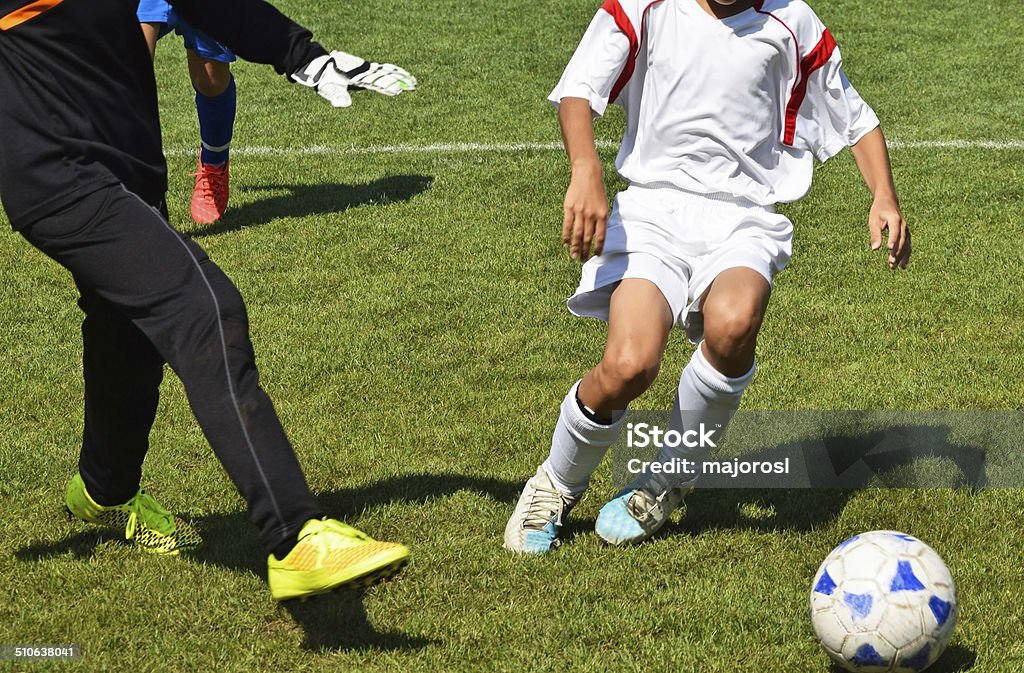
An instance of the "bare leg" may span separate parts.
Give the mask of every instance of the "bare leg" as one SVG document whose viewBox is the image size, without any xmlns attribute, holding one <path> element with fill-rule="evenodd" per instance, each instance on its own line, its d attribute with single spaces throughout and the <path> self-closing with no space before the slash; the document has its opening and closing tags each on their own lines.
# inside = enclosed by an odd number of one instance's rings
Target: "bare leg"
<svg viewBox="0 0 1024 673">
<path fill-rule="evenodd" d="M 160 35 L 166 24 L 162 23 L 141 23 L 140 25 L 148 46 L 151 58 L 155 58 L 155 51 Z"/>
<path fill-rule="evenodd" d="M 231 81 L 231 74 L 230 65 L 224 62 L 203 58 L 194 49 L 187 49 L 187 59 L 190 78 L 193 86 L 197 92 L 204 96 L 211 98 L 218 96 L 226 91 Z"/>
<path fill-rule="evenodd" d="M 728 377 L 738 377 L 748 372 L 753 365 L 757 335 L 761 326 L 771 293 L 771 286 L 761 274 L 749 268 L 739 267 L 725 270 L 714 281 L 705 295 L 703 305 L 705 336 L 701 346 L 704 356 L 717 371 Z"/>
<path fill-rule="evenodd" d="M 579 389 L 579 400 L 602 418 L 610 419 L 615 413 L 625 410 L 629 403 L 647 390 L 656 378 L 670 331 L 674 322 L 670 307 L 660 290 L 650 281 L 638 279 L 626 279 L 621 282 L 612 295 L 609 317 L 609 329 L 605 351 L 601 362 L 584 377 Z"/>
<path fill-rule="evenodd" d="M 645 280 L 629 279 L 620 282 L 611 297 L 608 338 L 603 359 L 563 399 L 558 420 L 553 431 L 551 450 L 547 459 L 528 482 L 506 527 L 504 539 L 507 548 L 520 553 L 545 553 L 558 546 L 558 538 L 563 519 L 587 487 L 592 473 L 618 435 L 625 417 L 622 413 L 631 401 L 643 393 L 655 379 L 674 320 L 668 303 L 655 284 Z"/>
</svg>

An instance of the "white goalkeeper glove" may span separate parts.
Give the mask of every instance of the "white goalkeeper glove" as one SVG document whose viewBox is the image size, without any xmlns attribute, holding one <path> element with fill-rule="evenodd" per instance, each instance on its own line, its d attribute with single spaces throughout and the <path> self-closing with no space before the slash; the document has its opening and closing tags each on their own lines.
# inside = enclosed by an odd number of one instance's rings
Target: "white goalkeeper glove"
<svg viewBox="0 0 1024 673">
<path fill-rule="evenodd" d="M 349 107 L 351 103 L 350 88 L 364 89 L 390 96 L 395 96 L 405 91 L 410 91 L 416 88 L 416 78 L 401 67 L 391 64 L 372 63 L 353 55 L 339 51 L 334 51 L 327 55 L 317 57 L 300 70 L 291 75 L 293 80 L 305 86 L 313 88 L 334 107 Z"/>
</svg>

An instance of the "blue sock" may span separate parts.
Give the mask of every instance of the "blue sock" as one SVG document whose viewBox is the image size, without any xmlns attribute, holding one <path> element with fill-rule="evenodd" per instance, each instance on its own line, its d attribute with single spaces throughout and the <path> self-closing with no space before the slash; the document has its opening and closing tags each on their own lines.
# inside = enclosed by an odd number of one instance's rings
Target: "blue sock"
<svg viewBox="0 0 1024 673">
<path fill-rule="evenodd" d="M 202 144 L 201 161 L 205 164 L 219 165 L 228 160 L 229 149 L 232 136 L 236 109 L 236 89 L 233 75 L 228 86 L 219 96 L 207 97 L 197 92 L 195 98 Z"/>
</svg>

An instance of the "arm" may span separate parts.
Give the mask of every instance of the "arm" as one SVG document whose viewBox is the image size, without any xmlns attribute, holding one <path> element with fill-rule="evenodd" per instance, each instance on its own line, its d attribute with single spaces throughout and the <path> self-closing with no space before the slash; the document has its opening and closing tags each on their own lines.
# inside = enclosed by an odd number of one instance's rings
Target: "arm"
<svg viewBox="0 0 1024 673">
<path fill-rule="evenodd" d="M 842 57 L 833 37 L 813 12 L 808 12 L 800 24 L 801 44 L 813 45 L 801 59 L 801 63 L 811 63 L 811 71 L 807 75 L 805 97 L 801 103 L 796 121 L 794 142 L 809 148 L 820 161 L 826 161 L 847 146 L 851 148 L 861 174 L 873 197 L 869 218 L 871 250 L 879 250 L 882 242 L 882 230 L 888 229 L 889 268 L 906 268 L 910 253 L 910 234 L 900 209 L 892 174 L 886 145 L 877 116 L 852 85 L 843 70 Z"/>
<path fill-rule="evenodd" d="M 319 44 L 313 41 L 311 32 L 293 21 L 264 0 L 168 0 L 185 20 L 224 44 L 245 60 L 272 65 L 278 73 L 287 75 L 294 81 L 314 89 L 335 107 L 348 107 L 351 103 L 349 88 L 360 88 L 391 96 L 415 89 L 417 80 L 403 69 L 391 64 L 371 63 L 357 56 L 338 51 L 328 52 Z"/>
<path fill-rule="evenodd" d="M 570 162 L 571 176 L 564 202 L 562 241 L 574 259 L 586 261 L 593 245 L 595 255 L 601 255 L 604 245 L 608 206 L 601 165 L 595 145 L 593 122 L 595 116 L 603 114 L 612 96 L 615 83 L 622 77 L 631 53 L 631 45 L 620 24 L 627 19 L 617 18 L 603 6 L 592 20 L 558 83 L 548 99 L 559 108 L 559 118 L 564 145 Z"/>
<path fill-rule="evenodd" d="M 603 178 L 603 172 L 596 148 L 593 129 L 593 113 L 587 100 L 579 98 L 563 98 L 559 110 L 559 118 L 564 144 L 571 165 L 571 179 L 565 195 L 562 237 L 562 242 L 570 251 L 572 258 L 584 261 L 589 257 L 592 242 L 595 256 L 601 254 L 605 238 L 608 204 Z"/>
<path fill-rule="evenodd" d="M 878 250 L 882 243 L 882 231 L 888 228 L 889 269 L 906 268 L 911 254 L 911 242 L 909 228 L 900 209 L 885 140 L 880 127 L 876 127 L 860 139 L 851 149 L 862 177 L 873 196 L 873 201 L 869 215 L 869 225 L 871 249 Z"/>
<path fill-rule="evenodd" d="M 312 33 L 283 14 L 270 4 L 261 0 L 168 0 L 178 13 L 191 24 L 232 49 L 240 57 L 249 61 L 272 65 L 278 73 L 288 75 L 298 71 L 315 58 L 327 55 L 327 51 L 320 45 L 312 40 Z"/>
</svg>

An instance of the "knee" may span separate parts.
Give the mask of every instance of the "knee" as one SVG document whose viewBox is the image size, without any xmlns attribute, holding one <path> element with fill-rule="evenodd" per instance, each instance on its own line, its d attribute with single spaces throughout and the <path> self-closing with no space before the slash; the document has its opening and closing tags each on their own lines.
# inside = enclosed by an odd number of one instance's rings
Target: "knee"
<svg viewBox="0 0 1024 673">
<path fill-rule="evenodd" d="M 705 314 L 705 345 L 712 356 L 720 360 L 745 359 L 753 355 L 756 344 L 756 340 L 763 318 L 763 313 L 754 307 L 732 306 L 719 307 L 709 315 Z"/>
<path fill-rule="evenodd" d="M 252 348 L 249 337 L 249 324 L 246 306 L 240 291 L 225 273 L 213 262 L 206 257 L 199 261 L 201 279 L 197 279 L 189 295 L 190 301 L 188 312 L 195 324 L 194 329 L 198 337 L 207 338 L 222 339 L 229 354 L 251 354 Z"/>
<path fill-rule="evenodd" d="M 615 398 L 632 400 L 638 397 L 652 385 L 658 374 L 660 363 L 657 357 L 648 356 L 629 350 L 623 350 L 612 353 L 607 353 L 601 363 L 602 377 L 605 389 Z"/>
<path fill-rule="evenodd" d="M 231 72 L 228 64 L 215 61 L 206 61 L 189 68 L 193 87 L 200 95 L 210 98 L 217 97 L 227 90 L 231 82 Z"/>
<path fill-rule="evenodd" d="M 248 324 L 247 311 L 244 300 L 239 290 L 229 278 L 218 269 L 213 273 L 207 273 L 206 275 L 217 304 L 217 311 L 219 319 Z"/>
<path fill-rule="evenodd" d="M 216 317 L 221 324 L 227 346 L 232 349 L 248 352 L 252 349 L 249 338 L 249 324 L 246 306 L 242 296 L 234 283 L 216 266 L 213 270 L 204 270 L 217 304 Z"/>
<path fill-rule="evenodd" d="M 192 313 L 192 324 L 188 326 L 182 341 L 178 343 L 169 361 L 188 389 L 194 381 L 223 381 L 226 374 L 237 391 L 242 388 L 245 378 L 255 371 L 255 355 L 243 304 L 239 295 L 217 293 L 217 306 L 211 306 L 206 302 L 197 302 Z"/>
</svg>

